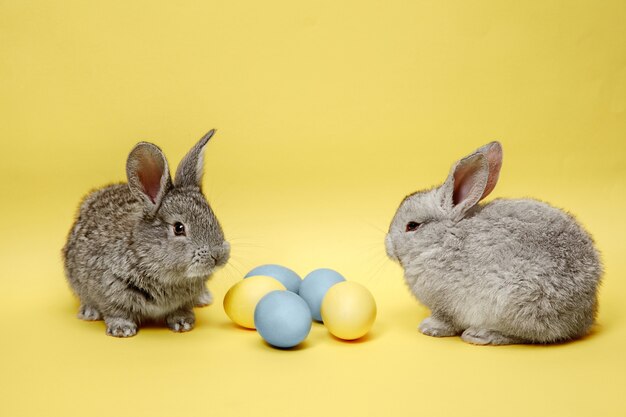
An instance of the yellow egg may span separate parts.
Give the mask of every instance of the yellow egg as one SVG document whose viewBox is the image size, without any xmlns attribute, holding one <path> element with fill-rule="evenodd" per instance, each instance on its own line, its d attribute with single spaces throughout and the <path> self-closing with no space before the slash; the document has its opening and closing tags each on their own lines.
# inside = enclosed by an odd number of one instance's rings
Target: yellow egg
<svg viewBox="0 0 626 417">
<path fill-rule="evenodd" d="M 243 280 L 232 286 L 226 294 L 223 302 L 224 310 L 231 320 L 237 324 L 243 327 L 254 329 L 254 312 L 257 304 L 263 296 L 273 291 L 280 290 L 286 290 L 285 286 L 276 279 L 266 276 L 254 276 Z"/>
<path fill-rule="evenodd" d="M 347 340 L 352 340 L 357 339 L 365 335 L 371 328 L 375 320 L 377 311 L 375 301 L 371 293 L 363 286 L 357 283 L 345 281 L 335 284 L 327 292 L 322 302 L 321 309 L 321 315 L 324 323 L 330 333 L 339 338 Z"/>
</svg>

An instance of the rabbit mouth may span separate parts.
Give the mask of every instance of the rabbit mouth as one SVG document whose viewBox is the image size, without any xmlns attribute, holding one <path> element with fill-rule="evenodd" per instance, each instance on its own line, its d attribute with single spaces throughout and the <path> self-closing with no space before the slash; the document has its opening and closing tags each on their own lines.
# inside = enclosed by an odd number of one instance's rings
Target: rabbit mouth
<svg viewBox="0 0 626 417">
<path fill-rule="evenodd" d="M 213 273 L 215 269 L 215 265 L 211 265 L 195 263 L 188 267 L 186 273 L 185 272 L 186 277 L 191 279 L 198 278 L 205 278 L 209 276 Z"/>
</svg>

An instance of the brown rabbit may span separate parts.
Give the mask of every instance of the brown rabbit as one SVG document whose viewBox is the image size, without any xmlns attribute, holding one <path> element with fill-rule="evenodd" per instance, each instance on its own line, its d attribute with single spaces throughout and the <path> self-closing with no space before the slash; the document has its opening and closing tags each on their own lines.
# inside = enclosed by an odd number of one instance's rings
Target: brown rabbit
<svg viewBox="0 0 626 417">
<path fill-rule="evenodd" d="M 211 129 L 190 151 L 179 164 L 174 181 L 172 183 L 166 158 L 156 145 L 145 142 L 138 143 L 129 154 L 126 167 L 128 182 L 104 187 L 91 193 L 84 199 L 63 251 L 66 274 L 71 287 L 81 302 L 78 317 L 85 320 L 105 320 L 107 334 L 119 337 L 134 336 L 143 320 L 164 320 L 169 328 L 178 332 L 191 330 L 195 322 L 193 307 L 212 302 L 205 283 L 214 270 L 228 261 L 230 248 L 219 223 L 202 192 L 203 150 L 215 131 Z"/>
</svg>

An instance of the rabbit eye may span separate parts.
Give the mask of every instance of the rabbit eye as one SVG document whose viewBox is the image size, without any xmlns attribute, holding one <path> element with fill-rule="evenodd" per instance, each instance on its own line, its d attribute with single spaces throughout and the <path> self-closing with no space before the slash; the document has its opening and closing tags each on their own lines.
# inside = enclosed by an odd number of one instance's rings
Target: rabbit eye
<svg viewBox="0 0 626 417">
<path fill-rule="evenodd" d="M 174 225 L 174 232 L 176 236 L 184 236 L 186 235 L 185 230 L 185 226 L 180 222 L 176 222 Z"/>
<path fill-rule="evenodd" d="M 406 232 L 408 232 L 415 231 L 420 225 L 421 224 L 413 221 L 409 222 L 408 222 L 406 226 Z"/>
</svg>

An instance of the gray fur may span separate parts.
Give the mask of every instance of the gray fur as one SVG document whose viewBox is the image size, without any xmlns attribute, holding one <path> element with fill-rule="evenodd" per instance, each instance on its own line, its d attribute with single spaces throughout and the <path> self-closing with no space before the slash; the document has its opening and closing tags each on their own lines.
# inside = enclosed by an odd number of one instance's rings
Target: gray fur
<svg viewBox="0 0 626 417">
<path fill-rule="evenodd" d="M 84 320 L 104 320 L 107 327 L 107 334 L 118 337 L 133 336 L 142 322 L 162 319 L 175 332 L 192 330 L 195 320 L 192 308 L 197 305 L 209 305 L 212 299 L 204 284 L 214 270 L 227 262 L 230 250 L 220 225 L 201 191 L 202 157 L 205 146 L 214 131 L 210 131 L 196 144 L 179 165 L 176 181 L 172 183 L 166 158 L 156 145 L 141 142 L 130 152 L 127 163 L 128 184 L 115 184 L 93 191 L 84 199 L 63 251 L 65 270 L 70 286 L 81 301 L 78 317 Z M 186 236 L 175 236 L 173 225 L 177 222 L 184 223 Z"/>
<path fill-rule="evenodd" d="M 455 164 L 443 185 L 407 196 L 400 205 L 392 221 L 386 240 L 387 254 L 403 266 L 407 285 L 416 298 L 431 310 L 431 316 L 421 323 L 419 329 L 424 334 L 437 337 L 459 335 L 467 342 L 477 344 L 552 343 L 578 338 L 588 333 L 593 325 L 597 309 L 597 291 L 602 273 L 601 261 L 590 236 L 572 216 L 543 202 L 531 199 L 498 199 L 486 204 L 477 204 L 486 197 L 496 184 L 502 161 L 502 150 L 499 142 L 491 142 Z M 421 223 L 415 231 L 406 231 L 408 222 Z"/>
</svg>

